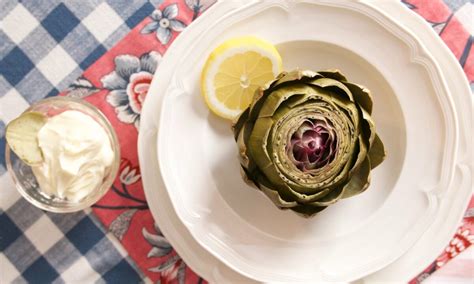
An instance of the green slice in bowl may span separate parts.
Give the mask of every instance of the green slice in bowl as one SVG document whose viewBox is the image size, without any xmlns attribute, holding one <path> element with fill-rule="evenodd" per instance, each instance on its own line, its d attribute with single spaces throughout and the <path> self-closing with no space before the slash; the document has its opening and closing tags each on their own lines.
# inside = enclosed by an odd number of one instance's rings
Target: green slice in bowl
<svg viewBox="0 0 474 284">
<path fill-rule="evenodd" d="M 23 161 L 28 165 L 32 165 L 40 163 L 43 161 L 43 155 L 38 143 L 37 134 L 47 121 L 47 117 L 41 113 L 37 112 L 27 112 L 13 120 L 7 125 L 6 132 L 6 139 L 8 144 L 12 150 Z"/>
</svg>

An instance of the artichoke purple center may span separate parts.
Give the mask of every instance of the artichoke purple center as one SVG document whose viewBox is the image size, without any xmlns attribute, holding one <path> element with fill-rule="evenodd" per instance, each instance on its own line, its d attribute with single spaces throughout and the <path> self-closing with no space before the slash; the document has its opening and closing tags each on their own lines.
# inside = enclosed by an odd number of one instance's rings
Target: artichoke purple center
<svg viewBox="0 0 474 284">
<path fill-rule="evenodd" d="M 331 128 L 326 121 L 320 120 L 306 120 L 292 135 L 288 153 L 293 155 L 293 162 L 297 168 L 304 172 L 305 171 L 321 168 L 331 162 L 335 156 L 337 148 L 337 138 Z"/>
</svg>

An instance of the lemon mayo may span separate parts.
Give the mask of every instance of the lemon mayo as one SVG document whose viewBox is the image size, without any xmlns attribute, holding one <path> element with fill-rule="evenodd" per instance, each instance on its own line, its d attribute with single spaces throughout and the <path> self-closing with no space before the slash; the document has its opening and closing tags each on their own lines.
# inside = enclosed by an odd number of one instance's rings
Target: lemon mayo
<svg viewBox="0 0 474 284">
<path fill-rule="evenodd" d="M 33 172 L 36 177 L 42 191 L 47 194 L 72 201 L 78 201 L 82 199 L 101 185 L 106 174 L 114 159 L 114 155 L 109 137 L 101 125 L 91 117 L 79 111 L 68 110 L 48 119 L 44 126 L 39 131 L 37 137 L 39 146 L 43 156 L 43 161 L 40 165 L 32 167 Z"/>
</svg>

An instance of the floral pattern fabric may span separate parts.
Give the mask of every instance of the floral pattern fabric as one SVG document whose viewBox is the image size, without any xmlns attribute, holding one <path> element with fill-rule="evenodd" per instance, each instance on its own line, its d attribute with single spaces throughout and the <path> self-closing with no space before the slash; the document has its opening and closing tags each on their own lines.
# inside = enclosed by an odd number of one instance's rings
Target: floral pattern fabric
<svg viewBox="0 0 474 284">
<path fill-rule="evenodd" d="M 103 87 L 110 91 L 106 99 L 108 103 L 114 107 L 117 114 L 117 118 L 123 123 L 132 124 L 139 128 L 141 108 L 146 96 L 152 79 L 162 55 L 155 51 L 151 51 L 140 56 L 140 58 L 127 54 L 117 56 L 114 61 L 115 65 L 115 70 L 102 78 L 101 80 Z"/>
<path fill-rule="evenodd" d="M 154 73 L 171 42 L 199 15 L 215 1 L 211 0 L 165 0 L 153 12 L 118 43 L 91 66 L 62 95 L 81 97 L 100 108 L 115 128 L 120 142 L 122 159 L 119 175 L 111 189 L 102 200 L 93 206 L 93 211 L 103 223 L 121 242 L 130 255 L 149 278 L 158 283 L 200 283 L 204 281 L 190 269 L 176 253 L 154 222 L 145 198 L 141 181 L 137 152 L 137 140 L 141 109 Z M 474 79 L 472 41 L 473 36 L 457 20 L 454 12 L 440 0 L 405 0 L 404 3 L 427 20 L 451 49 L 461 64 L 471 84 Z M 470 208 L 462 225 L 446 249 L 436 261 L 411 282 L 417 284 L 473 243 L 474 228 L 473 219 L 474 202 L 470 202 Z"/>
<path fill-rule="evenodd" d="M 172 31 L 181 32 L 186 26 L 183 22 L 175 18 L 178 16 L 178 9 L 176 3 L 168 6 L 162 11 L 158 9 L 154 11 L 150 17 L 153 21 L 146 25 L 141 31 L 141 33 L 146 34 L 156 32 L 157 38 L 161 44 L 166 45 L 168 44 L 171 38 Z"/>
</svg>

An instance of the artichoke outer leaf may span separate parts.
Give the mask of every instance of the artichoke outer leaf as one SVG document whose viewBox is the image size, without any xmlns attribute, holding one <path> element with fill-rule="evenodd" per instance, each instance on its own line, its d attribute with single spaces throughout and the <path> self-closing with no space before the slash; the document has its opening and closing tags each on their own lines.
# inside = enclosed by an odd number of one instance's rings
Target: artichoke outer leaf
<svg viewBox="0 0 474 284">
<path fill-rule="evenodd" d="M 233 123 L 232 125 L 232 129 L 234 134 L 234 139 L 237 141 L 239 133 L 241 132 L 241 130 L 248 119 L 250 110 L 250 108 L 248 108 L 244 110 Z"/>
<path fill-rule="evenodd" d="M 296 97 L 294 96 L 284 103 L 289 107 L 294 108 L 300 106 L 306 103 L 311 100 L 319 101 L 323 101 L 328 104 L 335 105 L 343 106 L 343 107 L 354 104 L 347 99 L 343 99 L 336 94 L 330 91 L 314 85 L 308 84 L 305 89 L 300 90 L 303 93 Z"/>
<path fill-rule="evenodd" d="M 248 158 L 253 158 L 255 162 L 258 167 L 265 175 L 271 183 L 279 185 L 284 185 L 285 183 L 272 160 L 267 150 L 267 145 L 268 137 L 273 125 L 273 120 L 270 118 L 259 118 L 255 123 L 254 127 L 252 130 L 248 143 L 249 147 L 248 146 L 250 157 Z"/>
<path fill-rule="evenodd" d="M 278 79 L 275 83 L 275 85 L 281 85 L 288 82 L 296 81 L 300 81 L 306 79 L 311 79 L 317 77 L 322 77 L 322 75 L 321 75 L 316 72 L 309 70 L 294 70 L 289 72 L 288 72 Z"/>
<path fill-rule="evenodd" d="M 364 136 L 364 139 L 369 142 L 368 143 L 369 148 L 371 147 L 375 138 L 376 134 L 375 124 L 372 118 L 369 113 L 362 108 L 358 108 L 361 112 L 362 116 L 362 120 L 361 131 Z"/>
<path fill-rule="evenodd" d="M 244 167 L 248 169 L 250 165 L 251 161 L 248 156 L 247 152 L 247 148 L 246 144 L 244 140 L 244 131 L 241 131 L 237 139 L 237 143 L 239 151 L 239 156 L 238 154 L 240 164 Z"/>
<path fill-rule="evenodd" d="M 364 86 L 348 82 L 343 82 L 344 85 L 349 89 L 352 94 L 355 101 L 355 102 L 368 112 L 370 114 L 372 114 L 373 106 L 373 98 L 370 91 L 365 87 Z"/>
<path fill-rule="evenodd" d="M 327 195 L 315 201 L 308 203 L 307 204 L 307 205 L 319 207 L 324 206 L 328 206 L 335 203 L 342 198 L 343 194 L 343 186 L 340 186 L 333 188 Z"/>
<path fill-rule="evenodd" d="M 248 142 L 248 148 L 251 158 L 255 159 L 256 163 L 259 167 L 261 169 L 265 168 L 272 164 L 272 160 L 267 151 L 267 144 L 268 136 L 273 126 L 273 120 L 270 118 L 259 118 L 255 123 L 250 135 Z"/>
<path fill-rule="evenodd" d="M 259 188 L 258 184 L 254 181 L 247 170 L 244 166 L 242 166 L 240 167 L 240 171 L 243 181 L 250 186 L 254 187 Z"/>
<path fill-rule="evenodd" d="M 259 114 L 260 110 L 261 109 L 269 94 L 262 88 L 258 88 L 255 92 L 254 97 L 254 101 L 249 107 L 249 120 L 254 121 L 256 120 Z"/>
<path fill-rule="evenodd" d="M 386 156 L 386 152 L 383 144 L 379 136 L 376 134 L 372 145 L 368 153 L 368 156 L 370 160 L 371 164 L 371 169 L 373 169 L 379 165 L 383 162 Z"/>
<path fill-rule="evenodd" d="M 323 198 L 324 198 L 330 194 L 333 190 L 332 188 L 327 188 L 319 191 L 319 192 L 312 194 L 303 194 L 296 191 L 291 188 L 292 187 L 286 186 L 288 187 L 288 191 L 291 197 L 295 198 L 296 201 L 300 204 L 310 204 L 314 202 L 316 202 Z"/>
<path fill-rule="evenodd" d="M 271 81 L 267 84 L 265 89 L 271 88 L 275 86 L 278 82 L 281 79 L 288 75 L 288 72 L 286 71 L 282 71 L 281 73 L 276 76 L 274 80 Z"/>
<path fill-rule="evenodd" d="M 302 217 L 308 218 L 313 216 L 325 209 L 327 208 L 326 206 L 322 207 L 313 206 L 305 205 L 299 205 L 290 209 Z"/>
<path fill-rule="evenodd" d="M 348 173 L 349 178 L 350 177 L 356 173 L 358 171 L 359 167 L 363 165 L 363 163 L 367 158 L 368 150 L 368 146 L 370 145 L 366 145 L 363 140 L 362 135 L 359 135 L 358 142 L 359 147 L 358 150 L 357 157 L 355 161 L 353 166 L 351 168 Z"/>
<path fill-rule="evenodd" d="M 293 96 L 285 102 L 285 106 L 286 106 L 289 108 L 294 108 L 298 107 L 312 99 L 314 100 L 320 97 L 322 97 L 316 94 L 317 92 L 314 94 L 308 92 L 304 94 L 300 94 Z M 311 86 L 307 86 L 313 89 L 313 90 L 315 89 Z"/>
<path fill-rule="evenodd" d="M 241 174 L 243 178 L 245 183 L 260 190 L 264 194 L 277 206 L 280 208 L 289 208 L 297 206 L 299 202 L 293 201 L 288 201 L 282 198 L 279 191 L 273 190 L 275 189 L 270 188 L 270 182 L 257 170 L 255 170 L 252 175 L 245 167 L 241 167 Z"/>
<path fill-rule="evenodd" d="M 250 107 L 250 120 L 256 120 L 264 103 L 271 94 L 281 88 L 288 86 L 292 81 L 298 80 L 304 77 L 308 80 L 315 78 L 321 78 L 322 76 L 315 72 L 306 70 L 304 71 L 297 70 L 288 73 L 284 71 L 278 75 L 274 80 L 270 82 L 263 88 L 258 88 L 255 93 L 253 102 Z"/>
<path fill-rule="evenodd" d="M 350 90 L 342 83 L 336 80 L 329 78 L 317 78 L 319 79 L 311 80 L 309 84 L 317 86 L 332 91 L 345 98 L 353 102 L 355 100 L 354 99 Z"/>
<path fill-rule="evenodd" d="M 287 86 L 280 89 L 272 92 L 270 96 L 267 97 L 261 108 L 259 112 L 258 117 L 271 117 L 278 109 L 281 105 L 288 101 L 292 96 L 299 95 L 314 94 L 314 90 L 306 85 L 301 83 L 297 83 L 292 86 Z"/>
<path fill-rule="evenodd" d="M 326 188 L 321 190 L 316 193 L 307 195 L 308 194 L 303 194 L 292 189 L 289 185 L 285 184 L 276 184 L 272 182 L 264 172 L 256 168 L 252 174 L 249 173 L 252 179 L 256 180 L 260 188 L 261 185 L 265 186 L 265 190 L 271 190 L 279 194 L 280 198 L 286 202 L 290 202 L 294 201 L 300 204 L 310 203 L 318 200 L 328 195 L 332 190 L 331 188 Z"/>
<path fill-rule="evenodd" d="M 265 169 L 261 169 L 257 167 L 256 172 L 256 178 L 259 182 L 259 184 L 266 184 L 266 187 L 275 191 L 278 192 L 281 198 L 288 201 L 295 201 L 302 204 L 306 203 L 310 203 L 318 200 L 324 197 L 330 193 L 332 189 L 330 188 L 325 188 L 313 193 L 309 194 L 302 193 L 292 188 L 295 184 L 282 174 L 275 168 L 270 167 Z M 277 180 L 278 182 L 273 181 Z"/>
<path fill-rule="evenodd" d="M 347 198 L 361 193 L 367 189 L 370 183 L 370 174 L 371 166 L 370 159 L 367 157 L 362 163 L 360 167 L 354 173 L 347 184 L 343 187 L 342 198 Z"/>
<path fill-rule="evenodd" d="M 252 174 L 255 178 L 256 182 L 255 183 L 260 190 L 266 195 L 279 207 L 293 207 L 299 204 L 291 194 L 289 189 L 286 185 L 282 187 L 276 188 L 274 184 L 271 183 L 259 169 L 255 169 Z"/>
<path fill-rule="evenodd" d="M 294 201 L 288 201 L 284 200 L 278 192 L 269 188 L 262 184 L 260 184 L 260 190 L 277 206 L 281 208 L 289 208 L 294 207 L 298 205 L 298 202 Z"/>
<path fill-rule="evenodd" d="M 250 138 L 250 136 L 254 126 L 254 124 L 248 121 L 244 125 L 241 131 L 242 135 L 239 135 L 237 143 L 239 148 L 240 158 L 247 162 L 244 164 L 248 170 L 252 170 L 257 167 L 256 166 L 254 159 L 250 157 L 250 155 L 248 147 L 248 142 Z"/>
<path fill-rule="evenodd" d="M 336 69 L 327 69 L 329 70 L 319 71 L 318 72 L 318 73 L 325 77 L 333 79 L 339 81 L 347 81 L 347 79 L 343 73 L 340 70 Z"/>
</svg>

